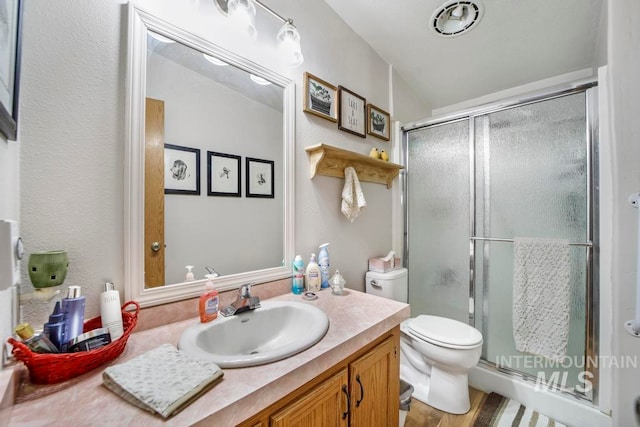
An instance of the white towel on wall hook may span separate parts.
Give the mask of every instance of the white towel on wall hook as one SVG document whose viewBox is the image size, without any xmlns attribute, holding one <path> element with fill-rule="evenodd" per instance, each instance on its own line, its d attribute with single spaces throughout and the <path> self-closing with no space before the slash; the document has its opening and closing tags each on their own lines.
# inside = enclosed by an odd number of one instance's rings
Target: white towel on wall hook
<svg viewBox="0 0 640 427">
<path fill-rule="evenodd" d="M 366 205 L 366 201 L 360 185 L 360 183 L 355 170 L 353 167 L 348 167 L 344 169 L 345 179 L 345 184 L 343 188 L 342 194 L 341 211 L 352 223 L 358 215 L 362 212 Z"/>
</svg>

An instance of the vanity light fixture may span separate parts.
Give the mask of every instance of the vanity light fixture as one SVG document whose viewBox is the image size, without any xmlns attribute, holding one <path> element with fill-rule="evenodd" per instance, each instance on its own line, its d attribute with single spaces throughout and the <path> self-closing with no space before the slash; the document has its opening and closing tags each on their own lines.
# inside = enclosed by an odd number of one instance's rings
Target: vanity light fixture
<svg viewBox="0 0 640 427">
<path fill-rule="evenodd" d="M 305 61 L 301 51 L 300 40 L 300 36 L 296 28 L 293 24 L 293 19 L 287 19 L 283 26 L 279 30 L 277 36 L 278 50 L 282 58 L 291 69 L 299 66 Z"/>
<path fill-rule="evenodd" d="M 171 39 L 156 33 L 152 31 L 149 31 L 148 34 L 149 36 L 158 41 L 162 43 L 167 43 L 167 44 L 171 43 L 175 43 L 175 41 Z"/>
<path fill-rule="evenodd" d="M 225 62 L 220 60 L 219 59 L 207 54 L 203 53 L 204 58 L 211 63 L 218 66 L 225 66 L 229 65 Z"/>
<path fill-rule="evenodd" d="M 272 83 L 267 80 L 261 77 L 257 76 L 253 74 L 250 74 L 250 78 L 254 83 L 265 86 L 269 85 Z"/>
<path fill-rule="evenodd" d="M 254 0 L 228 0 L 227 5 L 227 17 L 239 28 L 246 28 L 246 35 L 251 41 L 255 41 L 257 37 L 257 31 L 255 27 L 255 19 L 256 11 L 254 3 Z"/>
<path fill-rule="evenodd" d="M 215 2 L 221 12 L 226 15 L 231 20 L 240 28 L 246 27 L 250 39 L 255 40 L 257 36 L 257 31 L 255 27 L 255 16 L 256 12 L 255 5 L 259 6 L 264 10 L 284 23 L 279 30 L 276 37 L 277 43 L 277 49 L 282 60 L 288 67 L 293 68 L 300 66 L 304 60 L 300 43 L 300 35 L 291 18 L 286 19 L 264 4 L 259 0 L 215 0 Z"/>
</svg>

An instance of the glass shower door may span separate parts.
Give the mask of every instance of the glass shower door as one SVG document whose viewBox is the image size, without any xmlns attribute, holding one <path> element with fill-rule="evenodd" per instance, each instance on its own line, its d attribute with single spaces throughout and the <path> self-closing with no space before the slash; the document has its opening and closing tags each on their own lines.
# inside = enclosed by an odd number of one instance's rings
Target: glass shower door
<svg viewBox="0 0 640 427">
<path fill-rule="evenodd" d="M 587 116 L 587 92 L 578 91 L 495 110 L 473 112 L 453 120 L 437 122 L 405 131 L 407 169 L 405 195 L 406 222 L 405 261 L 409 269 L 409 299 L 412 315 L 429 314 L 452 318 L 473 325 L 482 332 L 484 338 L 482 360 L 520 375 L 553 384 L 581 397 L 594 398 L 585 388 L 585 370 L 597 374 L 597 368 L 588 366 L 586 362 L 595 358 L 592 294 L 598 291 L 592 286 L 591 245 L 591 145 Z M 513 334 L 513 301 L 514 245 L 512 240 L 517 237 L 564 239 L 576 244 L 570 246 L 570 321 L 568 334 L 567 357 L 559 364 L 517 351 Z"/>
<path fill-rule="evenodd" d="M 407 135 L 409 161 L 408 162 L 407 203 L 409 231 L 407 238 L 409 277 L 409 297 L 412 315 L 429 314 L 452 318 L 468 324 L 469 318 L 469 196 L 470 171 L 469 154 L 469 124 L 468 119 L 417 130 Z"/>
<path fill-rule="evenodd" d="M 588 217 L 588 154 L 585 93 L 578 93 L 474 117 L 476 166 L 476 237 L 511 239 L 515 237 L 528 237 L 566 239 L 573 243 L 590 241 Z M 561 365 L 516 351 L 512 328 L 513 262 L 514 247 L 511 241 L 475 241 L 476 327 L 482 331 L 484 339 L 482 359 L 535 377 L 554 378 L 564 388 L 571 389 L 581 385 L 579 375 L 584 369 L 586 322 L 588 254 L 586 246 L 570 246 L 571 265 L 570 270 L 571 301 L 570 323 L 567 356 Z"/>
</svg>

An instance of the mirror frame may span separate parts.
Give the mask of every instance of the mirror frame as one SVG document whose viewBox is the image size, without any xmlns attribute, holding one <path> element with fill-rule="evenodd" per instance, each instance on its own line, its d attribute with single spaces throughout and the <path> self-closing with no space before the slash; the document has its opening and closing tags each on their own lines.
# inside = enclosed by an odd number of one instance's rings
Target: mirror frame
<svg viewBox="0 0 640 427">
<path fill-rule="evenodd" d="M 234 289 L 245 283 L 262 283 L 290 277 L 291 273 L 287 260 L 293 259 L 294 240 L 293 235 L 294 179 L 295 85 L 293 81 L 264 67 L 184 30 L 174 26 L 129 3 L 129 46 L 127 72 L 127 98 L 125 122 L 126 132 L 125 159 L 124 218 L 124 282 L 125 300 L 136 300 L 142 308 L 197 297 L 203 293 L 205 279 L 145 289 L 144 282 L 144 169 L 145 113 L 147 37 L 149 30 L 174 40 L 196 50 L 216 57 L 247 72 L 264 78 L 284 89 L 283 122 L 283 197 L 284 201 L 283 248 L 284 265 L 282 266 L 218 277 L 213 280 L 217 290 L 222 291 Z"/>
</svg>

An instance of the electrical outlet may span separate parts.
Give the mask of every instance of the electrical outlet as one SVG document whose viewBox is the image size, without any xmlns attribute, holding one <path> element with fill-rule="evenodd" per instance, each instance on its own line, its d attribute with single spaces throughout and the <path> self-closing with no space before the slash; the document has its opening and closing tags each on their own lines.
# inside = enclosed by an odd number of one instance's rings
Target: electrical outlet
<svg viewBox="0 0 640 427">
<path fill-rule="evenodd" d="M 19 261 L 22 257 L 24 252 L 21 239 L 18 235 L 18 225 L 16 221 L 10 220 L 0 220 L 0 291 L 5 290 L 15 285 L 19 282 Z"/>
</svg>

